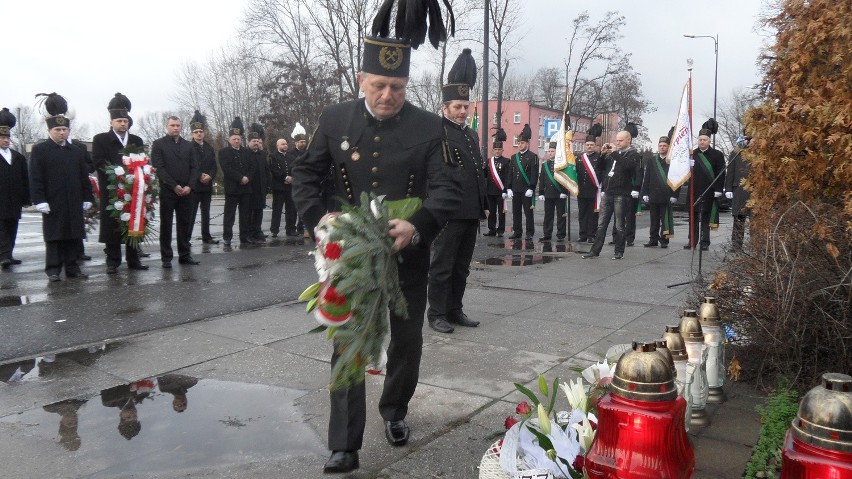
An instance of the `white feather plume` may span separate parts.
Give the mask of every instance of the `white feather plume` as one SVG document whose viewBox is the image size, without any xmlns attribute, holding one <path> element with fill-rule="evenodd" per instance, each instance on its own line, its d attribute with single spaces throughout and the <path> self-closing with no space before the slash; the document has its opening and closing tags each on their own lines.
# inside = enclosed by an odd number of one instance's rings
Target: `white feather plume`
<svg viewBox="0 0 852 479">
<path fill-rule="evenodd" d="M 304 127 L 298 122 L 297 122 L 291 134 L 291 137 L 294 138 L 298 135 L 306 135 L 306 131 Z"/>
</svg>

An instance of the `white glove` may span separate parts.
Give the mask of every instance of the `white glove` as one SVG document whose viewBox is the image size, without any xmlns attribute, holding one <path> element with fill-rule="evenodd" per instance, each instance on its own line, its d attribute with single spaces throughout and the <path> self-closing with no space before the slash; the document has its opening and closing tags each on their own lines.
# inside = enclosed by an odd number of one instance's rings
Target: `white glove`
<svg viewBox="0 0 852 479">
<path fill-rule="evenodd" d="M 505 199 L 509 196 L 508 194 L 504 192 L 503 194 L 502 192 L 502 198 Z"/>
<path fill-rule="evenodd" d="M 608 174 L 609 177 L 613 177 L 614 175 L 614 170 L 611 170 Z"/>
<path fill-rule="evenodd" d="M 644 202 L 648 203 L 650 199 L 649 196 L 643 196 L 642 199 Z"/>
<path fill-rule="evenodd" d="M 509 199 L 513 198 L 513 192 L 512 190 L 508 190 L 506 194 Z"/>
<path fill-rule="evenodd" d="M 733 199 L 734 193 L 729 191 L 725 193 L 726 198 L 730 200 L 731 199 Z"/>
<path fill-rule="evenodd" d="M 722 195 L 722 193 L 720 192 L 714 192 L 714 197 L 717 198 L 721 197 Z"/>
<path fill-rule="evenodd" d="M 694 158 L 690 158 L 690 167 L 694 167 L 695 163 L 695 162 Z"/>
<path fill-rule="evenodd" d="M 545 200 L 545 196 L 543 195 L 539 195 L 538 198 L 539 201 L 543 201 Z"/>
<path fill-rule="evenodd" d="M 532 189 L 529 189 L 525 191 L 525 196 L 529 198 L 533 197 L 534 192 L 533 191 Z"/>
<path fill-rule="evenodd" d="M 567 194 L 560 194 L 560 199 L 566 199 L 568 198 Z"/>
<path fill-rule="evenodd" d="M 670 203 L 675 204 L 677 202 L 677 198 L 675 197 L 670 197 Z"/>
<path fill-rule="evenodd" d="M 639 192 L 637 191 L 631 191 L 630 196 L 635 199 L 639 198 Z"/>
<path fill-rule="evenodd" d="M 83 210 L 85 211 L 89 210 L 92 206 L 92 203 L 90 202 L 83 202 L 82 205 Z"/>
<path fill-rule="evenodd" d="M 35 206 L 37 210 L 43 214 L 48 214 L 50 213 L 50 209 L 49 204 L 45 202 L 46 203 L 40 203 Z"/>
</svg>

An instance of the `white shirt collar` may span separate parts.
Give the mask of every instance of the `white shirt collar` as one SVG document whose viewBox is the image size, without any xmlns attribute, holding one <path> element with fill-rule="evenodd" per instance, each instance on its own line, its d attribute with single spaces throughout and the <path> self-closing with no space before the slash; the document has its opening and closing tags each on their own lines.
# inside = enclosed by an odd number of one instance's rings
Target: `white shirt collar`
<svg viewBox="0 0 852 479">
<path fill-rule="evenodd" d="M 12 156 L 11 151 L 8 147 L 4 149 L 0 149 L 0 157 L 1 155 L 10 166 L 12 163 Z"/>
</svg>

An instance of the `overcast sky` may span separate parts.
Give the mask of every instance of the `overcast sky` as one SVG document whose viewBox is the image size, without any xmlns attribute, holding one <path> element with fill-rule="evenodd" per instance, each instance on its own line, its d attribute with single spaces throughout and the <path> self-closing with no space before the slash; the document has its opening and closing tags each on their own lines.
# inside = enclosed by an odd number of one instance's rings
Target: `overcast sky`
<svg viewBox="0 0 852 479">
<path fill-rule="evenodd" d="M 5 67 L 0 95 L 0 106 L 34 105 L 34 93 L 58 91 L 76 108 L 78 121 L 90 124 L 91 134 L 108 129 L 106 103 L 119 90 L 132 100 L 132 116 L 173 107 L 170 97 L 177 69 L 186 61 L 203 61 L 218 47 L 236 37 L 246 2 L 241 0 L 200 2 L 152 0 L 134 2 L 26 0 L 5 0 L 0 7 L 4 44 Z M 760 80 L 755 61 L 765 40 L 754 27 L 763 2 L 757 0 L 629 1 L 521 0 L 524 6 L 520 31 L 526 35 L 516 49 L 522 59 L 512 65 L 533 72 L 542 66 L 562 66 L 571 20 L 582 10 L 589 10 L 593 22 L 612 9 L 627 17 L 620 46 L 626 52 L 632 53 L 632 65 L 641 78 L 645 95 L 658 110 L 643 119 L 652 139 L 666 133 L 673 123 L 682 88 L 687 78 L 686 59 L 693 58 L 694 110 L 695 129 L 713 112 L 714 60 L 713 39 L 685 39 L 682 34 L 719 35 L 719 63 L 718 96 L 720 104 L 735 89 L 751 86 Z"/>
</svg>

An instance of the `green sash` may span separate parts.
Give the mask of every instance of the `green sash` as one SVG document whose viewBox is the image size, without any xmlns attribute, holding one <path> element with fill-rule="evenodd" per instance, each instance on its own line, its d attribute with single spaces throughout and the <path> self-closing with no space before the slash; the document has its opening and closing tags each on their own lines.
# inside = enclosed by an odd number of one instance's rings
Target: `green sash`
<svg viewBox="0 0 852 479">
<path fill-rule="evenodd" d="M 669 238 L 673 236 L 673 226 L 674 222 L 673 215 L 673 210 L 670 202 L 667 200 L 665 209 L 662 215 L 663 230 L 661 235 L 665 238 Z M 667 175 L 661 163 L 662 158 L 658 155 L 654 162 L 655 163 L 663 185 L 667 184 Z"/>
<path fill-rule="evenodd" d="M 710 216 L 709 220 L 710 228 L 714 230 L 718 228 L 719 219 L 718 212 L 718 203 L 715 196 L 712 201 Z M 701 164 L 703 165 L 712 182 L 715 178 L 715 173 L 710 162 L 703 153 L 699 149 L 698 154 Z"/>
<path fill-rule="evenodd" d="M 556 187 L 557 191 L 561 191 L 561 186 L 555 179 L 552 173 L 548 167 L 548 163 L 546 161 L 543 166 L 546 173 L 548 177 L 552 184 Z"/>
<path fill-rule="evenodd" d="M 531 185 L 531 182 L 528 176 L 524 170 L 520 161 L 520 153 L 516 153 L 513 157 L 521 174 L 525 181 L 529 189 Z M 534 207 L 536 200 L 535 193 L 534 191 L 531 200 L 531 206 Z"/>
</svg>

